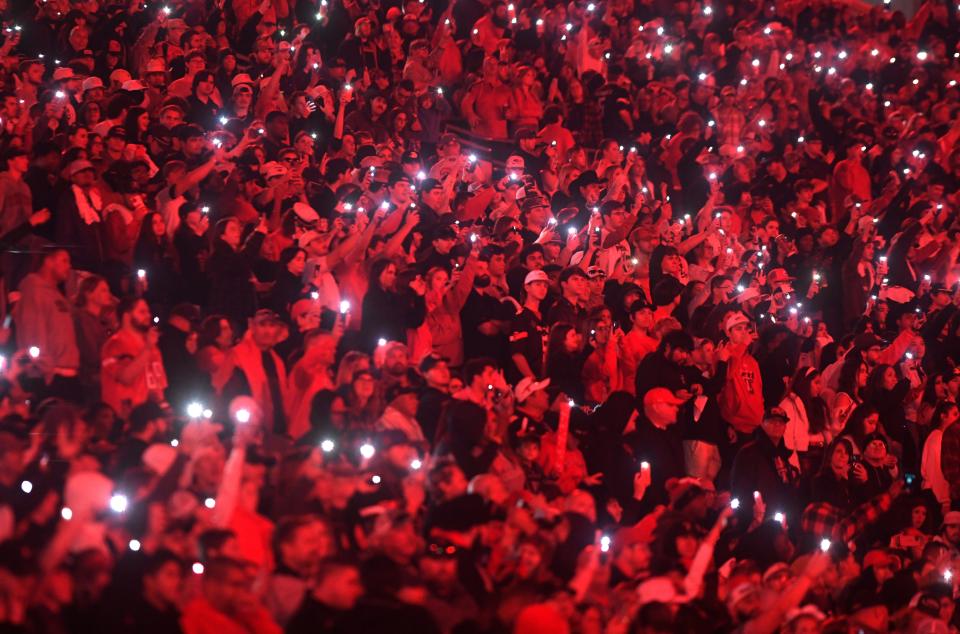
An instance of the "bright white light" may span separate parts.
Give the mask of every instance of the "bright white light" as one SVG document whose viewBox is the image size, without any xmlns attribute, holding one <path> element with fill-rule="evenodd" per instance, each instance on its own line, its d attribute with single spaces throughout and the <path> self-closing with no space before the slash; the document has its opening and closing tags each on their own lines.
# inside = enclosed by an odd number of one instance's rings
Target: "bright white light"
<svg viewBox="0 0 960 634">
<path fill-rule="evenodd" d="M 386 345 L 387 344 L 387 340 L 384 338 L 379 338 L 378 341 L 378 347 L 381 347 Z"/>
<path fill-rule="evenodd" d="M 187 415 L 191 418 L 200 418 L 203 413 L 203 405 L 198 402 L 190 402 L 187 407 Z"/>
<path fill-rule="evenodd" d="M 838 58 L 842 60 L 847 58 L 847 54 L 846 51 L 840 51 L 838 55 Z"/>
<path fill-rule="evenodd" d="M 744 147 L 741 145 L 740 145 L 736 148 L 738 153 L 743 153 L 744 151 Z"/>
<path fill-rule="evenodd" d="M 828 552 L 831 546 L 832 545 L 830 540 L 826 538 L 823 538 L 820 542 L 820 548 L 822 552 Z"/>
<path fill-rule="evenodd" d="M 777 522 L 781 523 L 783 522 L 785 518 L 784 514 L 780 512 L 776 512 L 774 515 L 774 520 Z"/>
<path fill-rule="evenodd" d="M 179 446 L 179 440 L 177 439 L 173 439 L 170 441 L 170 445 L 175 448 Z"/>
<path fill-rule="evenodd" d="M 238 423 L 244 424 L 249 422 L 251 418 L 251 412 L 247 409 L 243 408 L 238 410 L 235 415 L 236 421 Z"/>
<path fill-rule="evenodd" d="M 751 63 L 753 67 L 759 67 L 760 65 L 760 60 L 758 59 L 753 59 Z"/>
<path fill-rule="evenodd" d="M 61 516 L 63 520 L 68 521 L 72 519 L 73 515 L 72 510 L 68 507 L 63 507 L 61 510 Z"/>
<path fill-rule="evenodd" d="M 361 455 L 364 459 L 369 459 L 373 457 L 376 451 L 374 446 L 369 443 L 365 443 L 361 445 L 359 450 Z"/>
<path fill-rule="evenodd" d="M 669 54 L 673 51 L 673 46 L 669 44 L 666 44 L 663 49 L 664 53 Z"/>
<path fill-rule="evenodd" d="M 31 493 L 33 489 L 33 483 L 27 480 L 21 482 L 20 488 L 23 492 L 27 494 Z"/>
<path fill-rule="evenodd" d="M 373 475 L 371 478 L 371 482 L 374 484 L 380 484 L 382 480 L 380 475 Z"/>
<path fill-rule="evenodd" d="M 216 505 L 216 502 L 214 498 L 210 497 L 204 499 L 204 506 L 208 509 L 214 509 Z"/>
<path fill-rule="evenodd" d="M 872 91 L 874 87 L 873 83 L 867 83 L 865 86 L 865 87 L 868 91 Z"/>
<path fill-rule="evenodd" d="M 871 50 L 871 56 L 878 56 L 879 54 L 879 50 L 875 48 Z"/>
<path fill-rule="evenodd" d="M 703 10 L 703 14 L 708 16 L 712 14 L 713 11 L 711 6 L 705 6 Z"/>
<path fill-rule="evenodd" d="M 333 451 L 335 447 L 335 443 L 329 439 L 324 439 L 320 445 L 321 450 L 326 453 L 329 453 Z"/>
<path fill-rule="evenodd" d="M 415 459 L 411 461 L 410 465 L 411 469 L 416 470 L 418 470 L 422 468 L 422 461 L 418 459 Z"/>
<path fill-rule="evenodd" d="M 112 511 L 116 513 L 123 513 L 127 510 L 128 504 L 128 500 L 126 496 L 122 494 L 114 494 L 109 501 L 109 506 Z"/>
<path fill-rule="evenodd" d="M 601 552 L 609 552 L 611 544 L 611 539 L 608 535 L 603 535 L 600 540 L 600 546 Z"/>
<path fill-rule="evenodd" d="M 923 61 L 925 61 L 928 57 L 928 55 L 926 51 L 919 51 L 918 50 L 917 55 L 918 60 Z"/>
<path fill-rule="evenodd" d="M 31 346 L 28 350 L 28 353 L 30 357 L 35 359 L 40 356 L 40 351 L 39 347 L 35 346 Z"/>
<path fill-rule="evenodd" d="M 793 55 L 792 53 L 788 52 L 785 56 L 785 60 L 789 62 L 790 61 L 792 61 L 794 56 Z"/>
<path fill-rule="evenodd" d="M 734 510 L 735 510 L 739 509 L 740 505 L 740 500 L 737 498 L 733 498 L 730 502 L 730 507 Z"/>
<path fill-rule="evenodd" d="M 131 539 L 128 544 L 129 549 L 134 552 L 138 552 L 141 548 L 141 542 L 135 539 Z"/>
<path fill-rule="evenodd" d="M 194 562 L 191 568 L 193 573 L 198 575 L 203 574 L 204 570 L 203 564 L 199 562 Z"/>
</svg>

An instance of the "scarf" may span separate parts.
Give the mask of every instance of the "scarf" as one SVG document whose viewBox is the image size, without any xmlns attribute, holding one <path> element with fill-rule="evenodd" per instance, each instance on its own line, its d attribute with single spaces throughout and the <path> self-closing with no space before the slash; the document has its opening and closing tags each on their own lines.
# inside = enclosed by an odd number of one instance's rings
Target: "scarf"
<svg viewBox="0 0 960 634">
<path fill-rule="evenodd" d="M 76 185 L 72 185 L 72 189 L 76 205 L 79 213 L 85 224 L 90 225 L 101 220 L 100 213 L 102 205 L 102 201 L 96 189 L 91 188 L 87 194 L 83 189 Z"/>
</svg>

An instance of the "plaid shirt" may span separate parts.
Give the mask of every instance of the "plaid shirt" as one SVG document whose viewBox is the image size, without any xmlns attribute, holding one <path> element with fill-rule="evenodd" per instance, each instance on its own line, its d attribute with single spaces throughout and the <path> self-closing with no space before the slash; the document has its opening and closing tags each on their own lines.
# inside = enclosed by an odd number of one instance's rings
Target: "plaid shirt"
<svg viewBox="0 0 960 634">
<path fill-rule="evenodd" d="M 828 503 L 812 503 L 807 506 L 802 514 L 801 523 L 802 530 L 817 537 L 846 542 L 858 535 L 868 526 L 875 521 L 891 507 L 891 496 L 887 493 L 883 493 L 861 505 L 845 516 L 841 509 Z"/>
<path fill-rule="evenodd" d="M 715 120 L 716 124 L 718 141 L 720 145 L 737 145 L 740 141 L 742 129 L 746 124 L 746 118 L 742 111 L 736 107 L 720 107 L 715 113 Z"/>
<path fill-rule="evenodd" d="M 960 500 L 960 425 L 955 424 L 948 427 L 943 433 L 941 442 L 940 459 L 940 468 L 946 482 L 950 483 L 950 500 Z"/>
</svg>

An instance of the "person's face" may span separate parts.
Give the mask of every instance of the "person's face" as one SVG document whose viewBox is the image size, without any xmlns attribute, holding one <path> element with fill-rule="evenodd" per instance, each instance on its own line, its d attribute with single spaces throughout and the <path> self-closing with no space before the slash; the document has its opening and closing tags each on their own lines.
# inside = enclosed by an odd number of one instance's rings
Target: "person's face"
<svg viewBox="0 0 960 634">
<path fill-rule="evenodd" d="M 444 237 L 444 238 L 434 240 L 433 243 L 434 249 L 440 254 L 444 255 L 449 254 L 455 243 L 454 239 Z M 443 280 L 445 285 L 448 280 L 448 278 Z M 446 276 L 445 271 L 442 276 Z M 439 274 L 435 277 L 441 277 Z"/>
<path fill-rule="evenodd" d="M 451 378 L 449 368 L 446 362 L 441 361 L 435 364 L 425 375 L 425 379 L 430 386 L 443 391 L 449 387 Z"/>
<path fill-rule="evenodd" d="M 579 350 L 582 343 L 582 336 L 574 329 L 570 329 L 566 334 L 564 340 L 564 349 L 569 353 L 573 353 Z"/>
<path fill-rule="evenodd" d="M 353 388 L 355 393 L 362 398 L 368 398 L 373 395 L 375 387 L 375 382 L 372 376 L 369 374 L 364 373 L 359 375 L 353 382 Z"/>
<path fill-rule="evenodd" d="M 926 521 L 927 517 L 927 510 L 925 506 L 920 505 L 912 509 L 911 516 L 911 523 L 912 527 L 918 530 L 922 528 Z"/>
<path fill-rule="evenodd" d="M 544 257 L 542 253 L 538 252 L 532 252 L 527 256 L 525 263 L 526 267 L 531 270 L 542 270 L 544 265 Z"/>
<path fill-rule="evenodd" d="M 267 132 L 270 137 L 278 139 L 286 138 L 289 131 L 289 125 L 285 116 L 283 117 L 275 117 L 270 123 L 266 125 Z"/>
<path fill-rule="evenodd" d="M 288 271 L 294 275 L 299 276 L 303 273 L 305 265 L 306 257 L 305 252 L 298 250 L 292 259 L 288 262 L 287 267 Z"/>
<path fill-rule="evenodd" d="M 581 188 L 581 189 L 588 205 L 595 205 L 599 199 L 602 188 L 600 184 L 590 184 Z"/>
<path fill-rule="evenodd" d="M 241 238 L 241 228 L 239 223 L 234 221 L 227 222 L 227 224 L 222 235 L 222 240 L 230 246 L 235 249 L 239 247 Z"/>
<path fill-rule="evenodd" d="M 376 117 L 382 116 L 386 111 L 388 107 L 387 101 L 382 97 L 378 96 L 373 99 L 370 104 L 371 109 L 371 113 Z"/>
<path fill-rule="evenodd" d="M 390 264 L 384 268 L 379 277 L 380 286 L 385 290 L 391 290 L 395 287 L 397 274 L 396 265 Z"/>
<path fill-rule="evenodd" d="M 319 327 L 321 320 L 321 311 L 319 306 L 315 306 L 308 310 L 297 315 L 296 320 L 296 324 L 299 332 L 303 333 Z"/>
<path fill-rule="evenodd" d="M 680 347 L 675 348 L 671 348 L 667 354 L 668 359 L 675 364 L 683 366 L 688 365 L 690 358 L 690 351 Z"/>
<path fill-rule="evenodd" d="M 395 345 L 386 355 L 384 362 L 384 368 L 388 370 L 391 374 L 399 375 L 405 372 L 408 366 L 409 362 L 408 352 L 403 348 Z"/>
<path fill-rule="evenodd" d="M 886 458 L 887 452 L 885 444 L 881 440 L 875 439 L 869 442 L 864 449 L 864 456 L 874 461 L 881 461 Z"/>
<path fill-rule="evenodd" d="M 949 542 L 954 545 L 960 544 L 960 524 L 951 524 L 945 526 L 944 531 L 944 535 Z"/>
<path fill-rule="evenodd" d="M 505 272 L 505 256 L 502 254 L 496 254 L 491 257 L 488 265 L 488 269 L 491 276 L 496 277 L 502 277 Z"/>
<path fill-rule="evenodd" d="M 101 306 L 101 307 L 109 305 L 112 300 L 112 298 L 108 284 L 105 282 L 100 282 L 93 290 L 90 297 L 91 303 L 96 306 Z"/>
<path fill-rule="evenodd" d="M 661 268 L 663 273 L 677 277 L 680 272 L 681 265 L 679 256 L 675 254 L 668 254 L 661 260 Z"/>
<path fill-rule="evenodd" d="M 33 64 L 27 69 L 26 76 L 30 84 L 39 85 L 43 82 L 43 76 L 45 72 L 45 66 L 41 64 Z"/>
<path fill-rule="evenodd" d="M 232 345 L 234 336 L 230 322 L 225 319 L 221 319 L 219 325 L 219 333 L 216 338 L 216 342 L 219 347 L 224 348 Z"/>
<path fill-rule="evenodd" d="M 607 215 L 605 219 L 605 228 L 609 231 L 615 232 L 620 230 L 622 227 L 626 218 L 626 211 L 622 208 L 616 208 Z"/>
<path fill-rule="evenodd" d="M 334 609 L 344 611 L 352 609 L 363 594 L 364 590 L 359 572 L 354 567 L 344 567 L 326 577 L 321 590 L 324 603 Z"/>
<path fill-rule="evenodd" d="M 814 378 L 813 378 L 810 384 L 810 395 L 815 398 L 819 396 L 822 392 L 822 377 L 818 375 Z"/>
<path fill-rule="evenodd" d="M 446 287 L 449 281 L 449 276 L 443 269 L 434 273 L 431 279 L 430 288 L 431 291 L 442 292 Z M 440 253 L 448 253 L 452 245 L 447 240 L 438 242 L 444 246 L 446 250 L 442 250 L 436 242 L 434 244 L 438 246 L 437 251 Z"/>
<path fill-rule="evenodd" d="M 161 124 L 168 129 L 172 129 L 179 125 L 183 122 L 183 115 L 178 109 L 172 108 L 168 108 L 162 112 L 159 119 Z"/>
<path fill-rule="evenodd" d="M 410 183 L 405 180 L 400 180 L 393 185 L 390 189 L 391 197 L 395 203 L 404 203 L 408 201 L 410 196 Z"/>
<path fill-rule="evenodd" d="M 152 325 L 152 316 L 146 301 L 139 301 L 134 307 L 130 314 L 130 323 L 132 327 L 140 331 L 144 332 L 150 329 Z"/>
<path fill-rule="evenodd" d="M 775 445 L 779 443 L 783 436 L 787 422 L 778 417 L 776 418 L 764 418 L 761 424 L 763 430 Z"/>
<path fill-rule="evenodd" d="M 144 587 L 153 595 L 158 597 L 169 606 L 174 606 L 178 604 L 181 598 L 183 575 L 179 566 L 174 562 L 168 562 L 160 567 L 155 573 L 144 577 Z"/>
<path fill-rule="evenodd" d="M 857 386 L 862 389 L 866 386 L 868 380 L 869 374 L 869 369 L 866 364 L 861 363 L 857 372 Z"/>
<path fill-rule="evenodd" d="M 579 275 L 574 275 L 567 280 L 563 286 L 564 296 L 574 300 L 582 299 L 588 296 L 589 292 L 588 280 L 584 277 Z"/>
<path fill-rule="evenodd" d="M 731 343 L 735 345 L 747 345 L 752 339 L 752 333 L 749 324 L 737 324 L 731 328 L 728 334 Z"/>
<path fill-rule="evenodd" d="M 53 277 L 56 281 L 61 282 L 66 281 L 69 276 L 71 268 L 71 263 L 69 254 L 64 251 L 59 251 L 50 257 L 49 264 L 50 270 Z"/>
<path fill-rule="evenodd" d="M 896 373 L 892 367 L 889 367 L 885 369 L 883 376 L 883 388 L 886 390 L 893 390 L 897 383 L 897 378 Z"/>
<path fill-rule="evenodd" d="M 548 284 L 543 281 L 536 281 L 526 285 L 526 289 L 529 296 L 534 299 L 541 301 L 546 298 L 548 291 Z"/>
<path fill-rule="evenodd" d="M 205 62 L 203 58 L 198 56 L 194 56 L 186 63 L 188 75 L 192 76 L 204 70 L 205 70 Z"/>
<path fill-rule="evenodd" d="M 215 86 L 213 75 L 207 75 L 197 84 L 197 91 L 199 95 L 207 97 L 213 94 Z"/>
<path fill-rule="evenodd" d="M 192 157 L 199 156 L 203 150 L 206 142 L 202 136 L 197 136 L 195 137 L 190 137 L 186 139 L 183 145 L 183 149 L 185 154 Z"/>
<path fill-rule="evenodd" d="M 841 478 L 846 478 L 848 472 L 850 455 L 844 443 L 837 444 L 831 457 L 831 468 L 836 475 Z"/>
</svg>

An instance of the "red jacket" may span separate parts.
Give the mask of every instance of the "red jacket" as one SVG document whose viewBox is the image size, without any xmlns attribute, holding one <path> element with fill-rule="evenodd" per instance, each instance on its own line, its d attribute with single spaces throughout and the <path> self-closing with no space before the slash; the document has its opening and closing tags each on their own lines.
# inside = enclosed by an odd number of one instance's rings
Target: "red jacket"
<svg viewBox="0 0 960 634">
<path fill-rule="evenodd" d="M 764 405 L 762 391 L 762 381 L 758 363 L 744 347 L 731 349 L 731 356 L 727 367 L 726 382 L 718 397 L 721 413 L 724 419 L 742 434 L 750 434 L 760 425 L 763 415 Z"/>
</svg>

